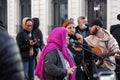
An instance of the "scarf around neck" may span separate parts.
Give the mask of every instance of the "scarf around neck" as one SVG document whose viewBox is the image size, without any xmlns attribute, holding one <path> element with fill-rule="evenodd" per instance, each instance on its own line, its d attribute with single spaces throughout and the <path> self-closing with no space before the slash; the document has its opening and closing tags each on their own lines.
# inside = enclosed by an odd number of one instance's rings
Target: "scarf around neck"
<svg viewBox="0 0 120 80">
<path fill-rule="evenodd" d="M 44 80 L 44 59 L 47 54 L 51 51 L 56 49 L 60 49 L 58 50 L 62 51 L 64 57 L 68 62 L 70 65 L 70 67 L 73 67 L 74 65 L 74 63 L 69 54 L 67 50 L 66 43 L 66 38 L 67 30 L 66 29 L 61 27 L 56 27 L 58 28 L 53 29 L 51 33 L 49 35 L 49 37 L 48 37 L 46 46 L 44 47 L 39 58 L 35 71 L 35 75 L 36 75 L 42 80 Z M 75 80 L 75 74 L 71 74 L 73 75 L 70 75 L 70 80 Z"/>
</svg>

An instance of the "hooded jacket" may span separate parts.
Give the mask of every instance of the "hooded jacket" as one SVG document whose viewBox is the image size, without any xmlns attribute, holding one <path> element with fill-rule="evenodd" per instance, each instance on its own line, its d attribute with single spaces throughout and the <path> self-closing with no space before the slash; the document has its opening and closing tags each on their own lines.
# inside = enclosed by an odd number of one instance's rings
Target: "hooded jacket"
<svg viewBox="0 0 120 80">
<path fill-rule="evenodd" d="M 103 35 L 105 35 L 103 39 L 101 39 L 93 35 L 91 35 L 85 38 L 85 39 L 90 46 L 94 47 L 99 46 L 103 46 L 101 47 L 107 48 L 108 52 L 108 54 L 112 52 L 113 53 L 118 52 L 119 51 L 119 47 L 117 42 L 110 33 L 109 33 L 105 30 L 104 29 L 105 34 Z M 103 69 L 108 70 L 115 70 L 115 65 L 113 65 L 113 64 L 108 62 L 104 60 L 104 62 L 101 66 Z M 111 59 L 111 61 L 115 62 L 115 60 L 114 56 L 109 56 L 109 59 Z M 107 42 L 107 46 L 106 43 L 105 42 Z"/>
<path fill-rule="evenodd" d="M 39 19 L 38 18 L 34 18 L 32 19 L 34 23 L 33 25 L 33 29 L 32 32 L 36 38 L 38 43 L 38 47 L 42 50 L 43 46 L 44 48 L 43 35 L 40 29 L 39 28 Z"/>
</svg>

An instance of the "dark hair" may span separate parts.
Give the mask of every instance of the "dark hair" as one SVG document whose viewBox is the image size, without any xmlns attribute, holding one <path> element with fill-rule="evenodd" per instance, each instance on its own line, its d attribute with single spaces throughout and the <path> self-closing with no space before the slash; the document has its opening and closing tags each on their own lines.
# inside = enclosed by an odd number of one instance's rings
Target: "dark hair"
<svg viewBox="0 0 120 80">
<path fill-rule="evenodd" d="M 117 17 L 118 20 L 120 20 L 120 14 L 118 14 Z"/>
<path fill-rule="evenodd" d="M 40 21 L 39 18 L 35 18 L 37 17 L 33 18 L 32 19 L 34 24 L 33 25 L 33 30 L 37 29 L 39 26 Z"/>
</svg>

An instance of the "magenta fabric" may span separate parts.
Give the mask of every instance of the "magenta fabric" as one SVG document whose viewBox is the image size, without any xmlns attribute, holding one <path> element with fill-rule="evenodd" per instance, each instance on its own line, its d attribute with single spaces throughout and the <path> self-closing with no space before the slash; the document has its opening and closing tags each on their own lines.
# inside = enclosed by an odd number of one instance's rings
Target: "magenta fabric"
<svg viewBox="0 0 120 80">
<path fill-rule="evenodd" d="M 70 56 L 67 50 L 66 45 L 66 38 L 67 30 L 66 29 L 61 27 L 56 27 L 58 28 L 53 29 L 51 33 L 50 32 L 49 36 L 47 40 L 47 44 L 43 49 L 39 58 L 35 71 L 35 75 L 37 75 L 40 79 L 44 80 L 44 58 L 48 52 L 53 51 L 51 50 L 57 49 L 61 50 L 65 59 L 69 62 L 70 66 L 73 67 L 74 65 L 73 61 Z M 75 74 L 71 75 L 70 76 L 70 80 L 75 80 Z"/>
</svg>

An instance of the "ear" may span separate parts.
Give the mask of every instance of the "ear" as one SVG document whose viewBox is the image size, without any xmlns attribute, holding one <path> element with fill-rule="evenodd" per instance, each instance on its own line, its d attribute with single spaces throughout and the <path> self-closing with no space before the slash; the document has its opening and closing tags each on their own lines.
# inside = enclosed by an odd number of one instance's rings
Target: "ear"
<svg viewBox="0 0 120 80">
<path fill-rule="evenodd" d="M 98 29 L 102 28 L 100 26 L 96 26 L 97 30 Z"/>
</svg>

